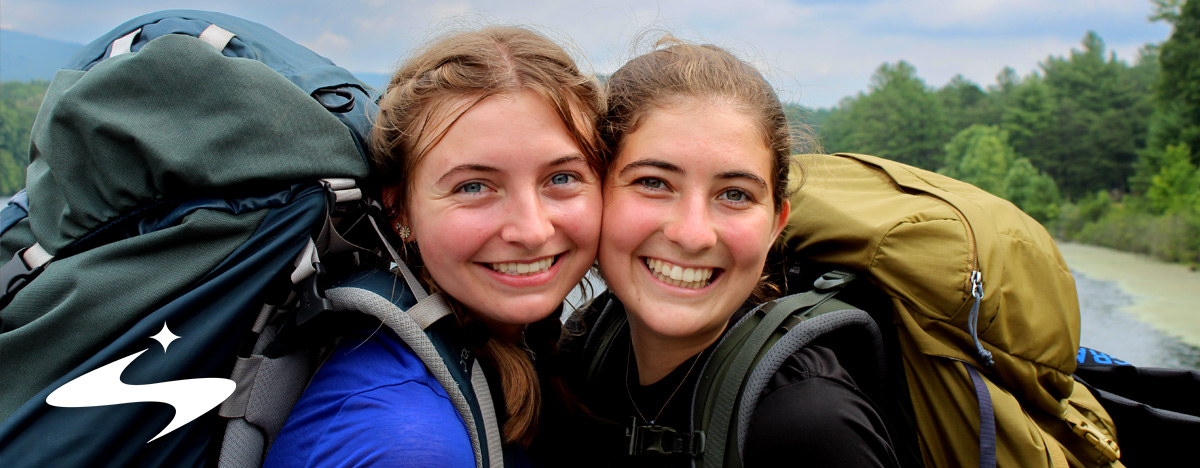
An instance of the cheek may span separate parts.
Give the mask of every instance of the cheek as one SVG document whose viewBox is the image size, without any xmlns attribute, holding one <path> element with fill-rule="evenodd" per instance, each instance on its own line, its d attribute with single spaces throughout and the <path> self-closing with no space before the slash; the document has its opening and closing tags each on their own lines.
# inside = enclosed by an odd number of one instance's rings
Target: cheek
<svg viewBox="0 0 1200 468">
<path fill-rule="evenodd" d="M 576 197 L 564 203 L 559 204 L 554 214 L 556 227 L 561 230 L 582 250 L 589 251 L 593 256 L 600 237 L 602 222 L 602 203 L 598 192 L 587 196 Z"/>
<path fill-rule="evenodd" d="M 629 254 L 660 228 L 664 214 L 655 205 L 640 201 L 636 197 L 615 195 L 604 205 L 604 210 L 602 234 L 602 255 L 613 255 L 617 253 Z"/>
<path fill-rule="evenodd" d="M 737 262 L 747 269 L 760 269 L 770 250 L 773 238 L 772 219 L 765 217 L 760 219 L 731 221 L 724 223 L 724 228 L 721 235 Z"/>
<path fill-rule="evenodd" d="M 474 214 L 465 211 L 451 212 L 428 213 L 418 219 L 416 224 L 418 228 L 416 240 L 426 262 L 442 259 L 458 259 L 467 257 L 477 249 L 494 229 L 491 217 Z"/>
</svg>

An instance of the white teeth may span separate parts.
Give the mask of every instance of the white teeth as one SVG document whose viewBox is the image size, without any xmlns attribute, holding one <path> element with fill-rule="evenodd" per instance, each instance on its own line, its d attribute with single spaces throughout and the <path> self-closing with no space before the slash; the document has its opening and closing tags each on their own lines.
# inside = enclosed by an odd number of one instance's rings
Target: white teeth
<svg viewBox="0 0 1200 468">
<path fill-rule="evenodd" d="M 493 270 L 501 273 L 518 276 L 524 276 L 539 273 L 549 269 L 553 265 L 554 261 L 553 257 L 548 257 L 543 259 L 527 263 L 493 263 L 489 265 Z"/>
<path fill-rule="evenodd" d="M 709 281 L 713 275 L 714 270 L 710 268 L 683 268 L 658 259 L 648 258 L 644 261 L 656 278 L 668 284 L 691 289 L 699 289 L 708 285 Z"/>
</svg>

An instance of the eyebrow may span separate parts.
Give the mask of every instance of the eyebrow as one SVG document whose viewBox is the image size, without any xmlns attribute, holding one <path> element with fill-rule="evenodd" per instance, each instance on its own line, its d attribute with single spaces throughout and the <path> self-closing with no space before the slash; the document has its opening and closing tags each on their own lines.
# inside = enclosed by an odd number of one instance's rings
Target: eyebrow
<svg viewBox="0 0 1200 468">
<path fill-rule="evenodd" d="M 440 184 L 446 179 L 457 173 L 466 171 L 489 172 L 499 172 L 497 168 L 490 166 L 475 164 L 462 164 L 454 167 L 445 173 L 435 183 Z"/>
<path fill-rule="evenodd" d="M 762 178 L 752 173 L 740 171 L 735 171 L 718 174 L 717 178 L 724 180 L 733 179 L 748 179 L 758 184 L 764 189 L 768 188 L 767 182 Z"/>
<path fill-rule="evenodd" d="M 644 160 L 635 161 L 625 166 L 620 170 L 618 175 L 624 175 L 628 172 L 641 167 L 653 167 L 667 171 L 680 174 L 686 173 L 682 168 L 674 164 L 664 161 L 652 159 L 642 159 Z M 722 180 L 737 179 L 747 179 L 759 185 L 765 189 L 769 186 L 764 179 L 753 173 L 742 171 L 731 171 L 718 174 L 717 178 Z"/>
<path fill-rule="evenodd" d="M 498 168 L 491 166 L 476 164 L 463 164 L 454 167 L 445 173 L 438 179 L 437 184 L 457 173 L 465 171 L 471 171 L 492 173 L 499 172 Z M 544 167 L 553 167 L 578 161 L 587 162 L 582 154 L 577 153 L 562 156 L 544 165 Z"/>
<path fill-rule="evenodd" d="M 644 159 L 635 161 L 625 166 L 620 170 L 618 175 L 624 175 L 628 172 L 641 167 L 653 167 L 667 171 L 682 174 L 684 173 L 683 169 L 671 163 L 664 161 L 652 159 Z"/>
</svg>

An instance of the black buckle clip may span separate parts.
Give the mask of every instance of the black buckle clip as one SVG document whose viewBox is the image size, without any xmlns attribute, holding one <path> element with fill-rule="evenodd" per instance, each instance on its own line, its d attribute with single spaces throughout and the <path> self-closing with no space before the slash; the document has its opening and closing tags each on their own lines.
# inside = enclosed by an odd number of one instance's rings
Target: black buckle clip
<svg viewBox="0 0 1200 468">
<path fill-rule="evenodd" d="M 4 308 L 12 300 L 13 296 L 27 285 L 45 269 L 45 264 L 39 266 L 31 269 L 22 257 L 28 248 L 16 252 L 11 260 L 4 264 L 0 269 L 0 308 Z"/>
<path fill-rule="evenodd" d="M 705 445 L 705 437 L 703 431 L 681 433 L 673 428 L 653 424 L 639 425 L 636 416 L 626 430 L 626 437 L 629 442 L 629 455 L 644 455 L 648 454 L 671 455 L 681 454 L 695 458 L 703 454 Z"/>
</svg>

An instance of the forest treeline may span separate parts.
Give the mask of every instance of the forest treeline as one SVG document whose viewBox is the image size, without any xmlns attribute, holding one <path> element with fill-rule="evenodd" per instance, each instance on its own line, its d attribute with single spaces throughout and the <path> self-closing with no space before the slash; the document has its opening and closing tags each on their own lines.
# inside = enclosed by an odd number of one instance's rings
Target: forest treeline
<svg viewBox="0 0 1200 468">
<path fill-rule="evenodd" d="M 1200 264 L 1200 86 L 1200 1 L 1156 0 L 1153 20 L 1170 22 L 1174 31 L 1165 43 L 1145 45 L 1132 64 L 1117 59 L 1096 33 L 1088 32 L 1069 56 L 1046 58 L 1035 72 L 1022 77 L 1009 67 L 998 73 L 997 84 L 983 88 L 958 75 L 940 89 L 927 86 L 908 62 L 885 63 L 874 72 L 868 91 L 842 100 L 832 109 L 809 110 L 791 105 L 790 114 L 808 125 L 821 152 L 867 152 L 961 179 L 1009 200 L 1045 225 L 1056 237 L 1148 254 L 1169 261 Z"/>
<path fill-rule="evenodd" d="M 903 61 L 881 65 L 872 77 L 868 91 L 842 100 L 832 109 L 807 110 L 795 104 L 787 107 L 791 118 L 808 126 L 819 150 L 826 152 L 859 152 L 885 157 L 958 178 L 1009 200 L 1043 223 L 1056 237 L 1148 254 L 1170 261 L 1200 264 L 1200 43 L 1200 0 L 1151 0 L 1157 10 L 1151 19 L 1171 23 L 1174 32 L 1163 44 L 1147 44 L 1131 64 L 1116 58 L 1097 34 L 1088 32 L 1069 56 L 1046 58 L 1037 71 L 1022 77 L 1009 67 L 999 73 L 996 84 L 984 88 L 959 76 L 939 89 L 926 85 L 913 66 Z M 29 132 L 49 82 L 0 82 L 0 194 L 12 194 L 22 188 L 29 159 Z"/>
</svg>

